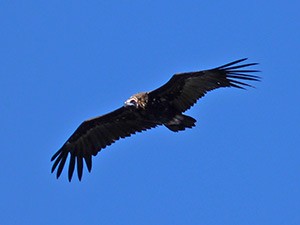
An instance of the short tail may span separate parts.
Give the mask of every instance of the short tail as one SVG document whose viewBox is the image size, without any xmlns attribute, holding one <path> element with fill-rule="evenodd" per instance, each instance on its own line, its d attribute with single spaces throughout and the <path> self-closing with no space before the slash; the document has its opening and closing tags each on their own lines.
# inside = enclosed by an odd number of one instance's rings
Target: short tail
<svg viewBox="0 0 300 225">
<path fill-rule="evenodd" d="M 184 130 L 187 128 L 191 128 L 195 126 L 195 124 L 196 120 L 193 118 L 192 117 L 181 114 L 177 115 L 173 118 L 173 119 L 168 122 L 164 124 L 167 128 L 174 132 L 176 132 Z"/>
</svg>

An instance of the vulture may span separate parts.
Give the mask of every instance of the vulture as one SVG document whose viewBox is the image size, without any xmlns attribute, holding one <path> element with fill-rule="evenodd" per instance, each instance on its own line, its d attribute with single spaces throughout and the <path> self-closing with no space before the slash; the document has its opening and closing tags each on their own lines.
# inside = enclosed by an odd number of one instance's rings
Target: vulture
<svg viewBox="0 0 300 225">
<path fill-rule="evenodd" d="M 260 77 L 252 74 L 260 71 L 250 68 L 259 63 L 241 63 L 248 59 L 244 58 L 215 68 L 201 71 L 180 73 L 173 75 L 169 81 L 160 87 L 152 91 L 137 93 L 124 102 L 123 106 L 107 114 L 86 120 L 81 124 L 57 152 L 52 156 L 51 161 L 54 161 L 51 172 L 56 171 L 56 177 L 59 178 L 62 172 L 67 159 L 69 156 L 68 176 L 68 180 L 71 181 L 76 165 L 79 181 L 82 178 L 84 161 L 89 172 L 92 170 L 92 156 L 96 156 L 101 150 L 110 145 L 121 138 L 128 137 L 138 132 L 141 132 L 162 125 L 174 132 L 182 131 L 195 126 L 196 120 L 190 116 L 183 114 L 186 110 L 191 108 L 196 102 L 208 92 L 215 89 L 223 87 L 233 87 L 243 89 L 246 87 L 254 87 L 247 83 L 247 81 L 260 81 Z"/>
</svg>

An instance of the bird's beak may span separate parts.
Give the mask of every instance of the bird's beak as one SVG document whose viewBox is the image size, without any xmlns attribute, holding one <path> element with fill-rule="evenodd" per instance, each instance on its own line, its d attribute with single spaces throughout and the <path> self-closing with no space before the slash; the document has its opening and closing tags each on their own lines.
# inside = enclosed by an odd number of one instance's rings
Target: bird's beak
<svg viewBox="0 0 300 225">
<path fill-rule="evenodd" d="M 132 102 L 131 102 L 130 98 L 128 101 L 127 99 L 124 103 L 124 107 L 132 107 L 136 105 Z"/>
</svg>

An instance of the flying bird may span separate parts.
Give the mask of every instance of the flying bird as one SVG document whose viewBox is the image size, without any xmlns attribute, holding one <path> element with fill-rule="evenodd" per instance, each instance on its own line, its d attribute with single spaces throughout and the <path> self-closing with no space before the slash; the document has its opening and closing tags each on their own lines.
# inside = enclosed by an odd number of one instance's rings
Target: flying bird
<svg viewBox="0 0 300 225">
<path fill-rule="evenodd" d="M 244 58 L 212 69 L 200 71 L 180 73 L 173 75 L 169 81 L 162 86 L 150 92 L 142 92 L 134 95 L 125 101 L 124 105 L 116 110 L 104 115 L 86 120 L 81 124 L 59 150 L 55 153 L 51 159 L 54 163 L 51 170 L 52 174 L 57 168 L 56 176 L 57 178 L 61 175 L 66 161 L 69 156 L 68 179 L 71 181 L 76 165 L 79 180 L 82 179 L 84 161 L 89 172 L 92 170 L 92 156 L 96 156 L 101 150 L 110 145 L 121 138 L 129 137 L 133 134 L 163 125 L 173 132 L 183 131 L 187 128 L 193 128 L 197 120 L 183 113 L 194 105 L 198 99 L 202 97 L 208 92 L 215 89 L 223 87 L 232 87 L 244 89 L 252 86 L 244 82 L 249 81 L 259 81 L 261 77 L 250 74 L 259 71 L 247 68 L 258 64 L 254 63 L 240 64 L 248 58 Z"/>
</svg>

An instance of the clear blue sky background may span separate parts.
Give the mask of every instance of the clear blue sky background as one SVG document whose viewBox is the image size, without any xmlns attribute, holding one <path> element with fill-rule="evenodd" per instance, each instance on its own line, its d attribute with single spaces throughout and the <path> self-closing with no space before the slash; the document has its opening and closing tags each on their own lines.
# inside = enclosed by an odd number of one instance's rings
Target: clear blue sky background
<svg viewBox="0 0 300 225">
<path fill-rule="evenodd" d="M 207 1 L 68 1 L 4 1 L 0 2 L 0 110 L 1 116 L 0 199 L 0 224 L 7 225 L 62 224 L 158 225 L 196 224 L 215 225 L 231 225 L 300 224 L 300 128 L 299 86 L 300 82 L 300 1 Z M 175 134 L 161 127 L 118 142 L 103 151 L 94 159 L 93 170 L 89 175 L 85 169 L 82 183 L 75 179 L 69 184 L 65 171 L 58 180 L 50 172 L 51 164 L 50 159 L 82 121 L 88 118 L 106 113 L 120 106 L 132 94 L 157 88 L 164 83 L 176 72 L 191 71 L 211 68 L 247 56 L 251 62 L 258 62 L 263 80 L 250 90 L 220 89 L 206 95 L 188 114 L 198 119 L 197 125 L 194 129 Z"/>
</svg>

